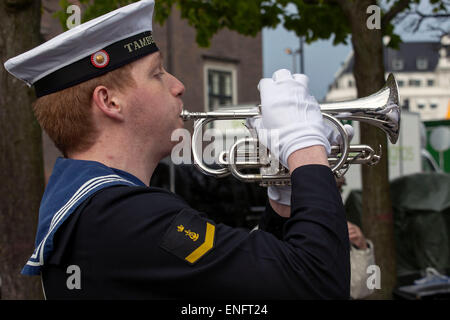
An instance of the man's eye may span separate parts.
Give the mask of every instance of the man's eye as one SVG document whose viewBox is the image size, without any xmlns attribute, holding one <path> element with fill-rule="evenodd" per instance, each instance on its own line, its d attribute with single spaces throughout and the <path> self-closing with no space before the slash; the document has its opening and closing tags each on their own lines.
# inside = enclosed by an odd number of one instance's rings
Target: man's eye
<svg viewBox="0 0 450 320">
<path fill-rule="evenodd" d="M 160 78 L 165 74 L 163 73 L 165 72 L 161 71 L 154 74 L 154 76 L 158 78 Z"/>
</svg>

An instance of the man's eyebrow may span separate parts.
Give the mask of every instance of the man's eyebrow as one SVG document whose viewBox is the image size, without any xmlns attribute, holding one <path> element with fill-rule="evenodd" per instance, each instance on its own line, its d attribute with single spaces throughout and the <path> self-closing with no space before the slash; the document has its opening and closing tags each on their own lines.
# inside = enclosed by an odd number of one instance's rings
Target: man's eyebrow
<svg viewBox="0 0 450 320">
<path fill-rule="evenodd" d="M 156 62 L 155 61 L 156 67 L 158 67 L 163 66 L 164 58 L 161 52 L 157 52 L 159 53 L 159 55 Z"/>
<path fill-rule="evenodd" d="M 158 52 L 159 54 L 157 58 L 151 62 L 150 62 L 149 66 L 150 70 L 153 70 L 158 68 L 162 66 L 163 66 L 163 58 L 161 53 L 159 52 Z"/>
<path fill-rule="evenodd" d="M 166 67 L 164 65 L 164 57 L 161 51 L 160 54 L 159 58 L 160 62 L 159 64 L 162 68 Z"/>
</svg>

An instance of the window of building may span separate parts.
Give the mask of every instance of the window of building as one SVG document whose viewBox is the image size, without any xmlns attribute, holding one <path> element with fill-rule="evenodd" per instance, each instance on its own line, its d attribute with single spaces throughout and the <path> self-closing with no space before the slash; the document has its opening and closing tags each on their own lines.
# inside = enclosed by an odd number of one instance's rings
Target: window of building
<svg viewBox="0 0 450 320">
<path fill-rule="evenodd" d="M 411 86 L 418 87 L 421 85 L 421 80 L 414 79 L 410 79 L 408 83 L 410 87 Z"/>
<path fill-rule="evenodd" d="M 427 59 L 423 57 L 420 57 L 416 59 L 416 66 L 418 70 L 424 70 L 428 68 L 428 61 Z"/>
<path fill-rule="evenodd" d="M 399 80 L 397 81 L 398 87 L 403 87 L 404 85 L 404 81 L 403 80 Z"/>
<path fill-rule="evenodd" d="M 428 79 L 427 81 L 427 85 L 430 86 L 434 86 L 434 80 L 432 79 Z"/>
<path fill-rule="evenodd" d="M 425 104 L 421 103 L 418 104 L 418 109 L 422 109 L 421 110 L 425 108 Z"/>
<path fill-rule="evenodd" d="M 431 103 L 430 106 L 431 109 L 436 109 L 437 108 L 437 104 L 435 103 Z"/>
<path fill-rule="evenodd" d="M 402 70 L 404 67 L 404 61 L 402 59 L 394 58 L 392 61 L 392 69 L 395 70 Z"/>
<path fill-rule="evenodd" d="M 210 111 L 216 109 L 221 106 L 237 104 L 237 75 L 236 77 L 237 69 L 235 64 L 231 63 L 211 62 L 207 62 L 204 69 L 205 81 L 205 109 Z"/>
<path fill-rule="evenodd" d="M 403 107 L 405 110 L 409 110 L 410 108 L 409 103 L 409 99 L 405 99 L 403 100 L 404 104 Z"/>
<path fill-rule="evenodd" d="M 218 70 L 208 69 L 208 99 L 209 103 L 208 106 L 209 110 L 213 110 L 219 106 L 232 104 L 233 97 L 232 88 L 232 72 Z"/>
<path fill-rule="evenodd" d="M 350 80 L 348 82 L 348 87 L 351 87 L 349 88 L 353 87 L 353 82 L 354 81 Z"/>
</svg>

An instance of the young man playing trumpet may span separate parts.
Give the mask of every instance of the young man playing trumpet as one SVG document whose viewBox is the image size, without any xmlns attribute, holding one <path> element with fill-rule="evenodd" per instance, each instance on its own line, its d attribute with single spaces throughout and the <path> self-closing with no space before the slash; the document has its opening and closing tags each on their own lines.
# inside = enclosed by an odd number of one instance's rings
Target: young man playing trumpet
<svg viewBox="0 0 450 320">
<path fill-rule="evenodd" d="M 269 232 L 258 230 L 251 233 L 215 223 L 170 192 L 147 186 L 158 162 L 169 154 L 174 144 L 170 139 L 172 131 L 181 127 L 182 96 L 185 89 L 182 83 L 165 71 L 161 55 L 151 37 L 151 18 L 154 4 L 152 0 L 142 0 L 79 26 L 30 51 L 8 61 L 4 66 L 15 76 L 34 86 L 39 97 L 34 107 L 38 121 L 64 154 L 56 163 L 41 203 L 35 250 L 23 269 L 24 274 L 41 275 L 45 294 L 48 299 L 150 299 L 155 298 L 348 299 L 350 279 L 349 266 L 349 243 L 346 219 L 338 190 L 327 160 L 330 147 L 319 106 L 313 97 L 309 95 L 304 76 L 292 75 L 286 70 L 277 71 L 271 79 L 262 79 L 260 83 L 262 117 L 252 123 L 257 129 L 278 130 L 280 144 L 272 147 L 267 140 L 268 148 L 279 147 L 280 161 L 288 167 L 292 178 L 292 205 L 287 207 L 271 199 L 265 216 L 289 215 L 280 240 Z M 77 270 L 79 278 L 74 283 L 68 270 Z"/>
</svg>

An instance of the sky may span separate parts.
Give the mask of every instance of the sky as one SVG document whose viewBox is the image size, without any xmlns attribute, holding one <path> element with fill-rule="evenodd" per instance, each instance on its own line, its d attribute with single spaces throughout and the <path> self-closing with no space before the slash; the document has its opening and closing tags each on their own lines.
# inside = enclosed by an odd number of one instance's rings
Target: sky
<svg viewBox="0 0 450 320">
<path fill-rule="evenodd" d="M 343 45 L 333 46 L 332 39 L 318 41 L 311 44 L 304 44 L 304 72 L 309 78 L 309 88 L 310 92 L 319 102 L 323 99 L 327 93 L 328 87 L 333 81 L 335 74 L 352 50 L 350 38 L 347 45 Z M 289 32 L 281 26 L 275 29 L 263 29 L 263 77 L 271 77 L 274 71 L 284 68 L 293 71 L 293 61 L 292 56 L 285 53 L 285 48 L 290 48 L 296 51 L 299 47 L 299 40 L 294 32 Z M 434 33 L 421 31 L 415 34 L 405 31 L 406 21 L 398 25 L 395 30 L 402 36 L 403 41 L 437 41 L 438 39 Z M 426 1 L 422 1 L 421 8 L 426 11 L 428 7 Z M 296 54 L 296 60 L 297 72 L 299 72 L 299 56 Z"/>
<path fill-rule="evenodd" d="M 341 64 L 351 52 L 351 45 L 343 45 L 333 46 L 331 41 L 321 40 L 308 45 L 304 42 L 304 72 L 309 78 L 309 86 L 310 92 L 318 100 L 322 100 L 328 90 L 328 85 L 332 83 L 334 76 Z M 276 70 L 284 68 L 290 70 L 294 73 L 299 73 L 299 54 L 295 55 L 297 71 L 293 71 L 293 57 L 285 52 L 286 47 L 296 51 L 299 47 L 299 39 L 294 32 L 288 32 L 281 26 L 275 29 L 263 29 L 263 77 L 271 77 Z"/>
</svg>

